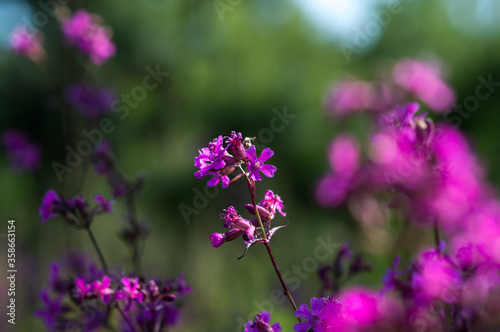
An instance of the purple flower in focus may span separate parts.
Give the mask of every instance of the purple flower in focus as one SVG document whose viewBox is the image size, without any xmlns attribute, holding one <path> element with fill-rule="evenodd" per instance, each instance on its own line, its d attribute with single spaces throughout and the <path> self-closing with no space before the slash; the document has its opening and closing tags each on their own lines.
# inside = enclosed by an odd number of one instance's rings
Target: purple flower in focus
<svg viewBox="0 0 500 332">
<path fill-rule="evenodd" d="M 110 29 L 99 25 L 98 23 L 100 19 L 97 15 L 92 15 L 84 10 L 80 9 L 74 13 L 73 17 L 63 22 L 62 28 L 68 42 L 77 46 L 82 53 L 88 55 L 93 63 L 97 65 L 101 65 L 114 55 L 116 50 L 114 45 L 110 39 L 112 34 Z"/>
<path fill-rule="evenodd" d="M 62 202 L 60 197 L 58 195 L 54 190 L 49 190 L 45 195 L 42 200 L 42 204 L 40 207 L 39 212 L 42 217 L 42 223 L 46 222 L 49 219 L 58 215 L 57 206 L 59 204 Z"/>
<path fill-rule="evenodd" d="M 232 172 L 237 161 L 236 159 L 227 154 L 226 149 L 223 145 L 223 138 L 220 134 L 219 137 L 208 144 L 208 146 L 199 150 L 199 156 L 195 158 L 195 166 L 199 168 L 199 171 L 195 172 L 194 176 L 199 179 L 205 176 L 211 175 L 214 177 L 206 183 L 210 186 L 215 186 L 222 180 L 222 187 L 225 188 L 229 185 L 230 180 L 227 175 Z"/>
<path fill-rule="evenodd" d="M 98 203 L 98 205 L 95 211 L 96 212 L 98 213 L 99 212 L 111 213 L 112 211 L 112 206 L 114 202 L 115 201 L 109 201 L 105 199 L 104 199 L 102 195 L 99 194 L 94 196 L 94 200 Z"/>
<path fill-rule="evenodd" d="M 271 320 L 270 313 L 266 311 L 257 314 L 254 320 L 247 322 L 244 332 L 279 332 L 283 330 L 278 322 L 271 326 L 269 325 Z"/>
<path fill-rule="evenodd" d="M 228 143 L 228 148 L 230 147 L 235 157 L 239 160 L 245 160 L 247 158 L 245 148 L 242 142 L 242 135 L 241 133 L 237 133 L 234 131 L 232 131 L 231 136 L 227 137 L 226 143 Z"/>
<path fill-rule="evenodd" d="M 270 148 L 266 148 L 262 151 L 261 155 L 257 158 L 255 145 L 254 147 L 253 145 L 246 150 L 247 157 L 248 155 L 249 164 L 248 168 L 250 173 L 250 178 L 255 181 L 259 181 L 263 179 L 262 178 L 259 172 L 261 172 L 268 177 L 273 177 L 276 170 L 276 167 L 272 165 L 267 165 L 263 163 L 274 155 L 274 152 Z"/>
<path fill-rule="evenodd" d="M 40 146 L 30 142 L 26 135 L 16 130 L 10 129 L 3 132 L 2 137 L 2 143 L 6 150 L 11 162 L 12 168 L 16 171 L 22 171 L 26 170 L 30 171 L 34 171 L 39 168 L 42 151 Z"/>
<path fill-rule="evenodd" d="M 40 34 L 37 30 L 34 34 L 29 32 L 26 26 L 17 26 L 14 30 L 11 36 L 10 42 L 10 46 L 12 50 L 16 53 L 24 56 L 30 59 L 35 62 L 37 62 L 43 59 L 45 55 L 45 52 L 42 45 L 42 39 Z"/>
<path fill-rule="evenodd" d="M 221 215 L 221 219 L 225 219 L 224 227 L 231 228 L 223 234 L 219 233 L 213 233 L 209 236 L 213 247 L 217 247 L 221 246 L 225 242 L 234 240 L 242 235 L 245 242 L 253 241 L 254 237 L 255 227 L 251 222 L 245 219 L 238 215 L 234 207 L 231 206 L 226 209 L 224 214 Z"/>
<path fill-rule="evenodd" d="M 67 87 L 65 91 L 65 98 L 67 102 L 84 116 L 88 118 L 96 118 L 111 111 L 111 106 L 116 97 L 115 92 L 110 88 L 102 88 L 84 83 L 77 83 Z"/>
<path fill-rule="evenodd" d="M 259 213 L 260 217 L 266 220 L 270 220 L 274 219 L 277 210 L 284 218 L 287 214 L 283 211 L 284 207 L 283 201 L 279 195 L 275 195 L 273 191 L 267 189 L 265 196 L 263 200 L 257 204 L 257 209 Z M 248 211 L 254 215 L 256 214 L 253 204 L 246 204 L 245 207 Z"/>
<path fill-rule="evenodd" d="M 283 211 L 284 207 L 283 201 L 279 195 L 275 195 L 273 191 L 269 190 L 267 190 L 264 199 L 258 204 L 261 206 L 267 209 L 274 214 L 275 214 L 276 210 L 283 216 L 285 217 L 287 213 Z"/>
</svg>

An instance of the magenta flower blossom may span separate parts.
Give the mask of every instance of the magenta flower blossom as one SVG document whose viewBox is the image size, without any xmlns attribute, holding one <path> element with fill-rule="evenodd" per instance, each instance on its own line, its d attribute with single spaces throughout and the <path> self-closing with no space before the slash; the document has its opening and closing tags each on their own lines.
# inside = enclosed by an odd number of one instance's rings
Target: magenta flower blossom
<svg viewBox="0 0 500 332">
<path fill-rule="evenodd" d="M 369 83 L 361 81 L 352 80 L 350 81 L 341 82 L 332 88 L 325 102 L 325 109 L 334 115 L 339 116 L 346 116 L 359 111 L 370 109 L 372 106 L 376 97 L 374 89 Z"/>
<path fill-rule="evenodd" d="M 267 189 L 265 196 L 263 200 L 257 204 L 257 209 L 261 218 L 269 221 L 275 218 L 276 210 L 283 216 L 286 216 L 286 212 L 283 211 L 284 207 L 283 201 L 279 195 L 275 195 L 273 191 Z M 256 214 L 253 204 L 246 204 L 245 207 L 248 211 L 254 215 Z"/>
<path fill-rule="evenodd" d="M 248 167 L 250 174 L 250 178 L 255 181 L 259 181 L 263 179 L 262 178 L 259 172 L 261 172 L 268 177 L 273 177 L 276 170 L 276 167 L 272 165 L 267 165 L 263 163 L 274 155 L 274 152 L 270 148 L 266 148 L 262 151 L 261 155 L 257 158 L 255 146 L 251 146 L 245 151 L 248 157 L 249 163 Z"/>
<path fill-rule="evenodd" d="M 42 223 L 44 223 L 49 219 L 58 215 L 58 205 L 61 204 L 62 200 L 54 190 L 49 190 L 44 196 L 42 200 L 42 204 L 40 207 L 39 212 L 42 218 Z"/>
<path fill-rule="evenodd" d="M 34 171 L 39 168 L 42 151 L 40 146 L 31 142 L 25 134 L 13 129 L 10 129 L 3 132 L 2 137 L 2 143 L 7 152 L 12 167 L 15 171 L 20 172 L 25 170 L 30 171 Z"/>
<path fill-rule="evenodd" d="M 83 278 L 79 278 L 75 280 L 74 285 L 75 286 L 74 290 L 74 294 L 80 301 L 84 299 L 86 297 L 91 294 L 91 285 L 88 285 Z"/>
<path fill-rule="evenodd" d="M 269 325 L 271 318 L 269 312 L 265 311 L 257 314 L 254 320 L 247 322 L 244 332 L 279 332 L 283 330 L 278 322 L 271 326 Z"/>
<path fill-rule="evenodd" d="M 287 213 L 283 211 L 284 207 L 283 201 L 279 195 L 275 195 L 273 191 L 269 190 L 267 190 L 264 199 L 258 204 L 261 206 L 267 209 L 270 213 L 275 214 L 276 210 L 283 216 L 285 217 Z"/>
<path fill-rule="evenodd" d="M 428 105 L 432 110 L 439 112 L 447 112 L 455 103 L 455 94 L 451 88 L 442 80 L 441 75 L 440 68 L 432 64 L 416 60 L 409 59 L 402 61 L 396 65 L 393 72 L 393 76 L 396 83 L 414 94 Z"/>
<path fill-rule="evenodd" d="M 77 47 L 83 54 L 88 55 L 93 63 L 97 65 L 101 65 L 114 55 L 116 50 L 114 45 L 110 40 L 112 33 L 110 29 L 99 25 L 100 18 L 96 15 L 92 15 L 84 10 L 80 9 L 74 13 L 73 17 L 63 22 L 62 28 L 68 42 L 77 46 Z"/>
<path fill-rule="evenodd" d="M 345 289 L 339 297 L 339 300 L 342 304 L 342 313 L 344 322 L 349 326 L 362 328 L 370 326 L 377 322 L 381 315 L 378 305 L 378 296 L 371 291 L 367 289 L 356 287 L 358 288 Z"/>
<path fill-rule="evenodd" d="M 208 144 L 207 148 L 202 148 L 199 152 L 199 156 L 195 158 L 195 166 L 199 168 L 199 171 L 195 172 L 194 176 L 199 179 L 205 176 L 212 175 L 213 177 L 206 183 L 210 186 L 215 186 L 222 180 L 222 187 L 225 188 L 229 185 L 230 180 L 227 174 L 231 173 L 234 169 L 233 165 L 238 161 L 227 154 L 226 149 L 223 145 L 223 138 L 221 135 Z"/>
<path fill-rule="evenodd" d="M 243 144 L 242 143 L 242 135 L 241 133 L 237 133 L 234 131 L 232 131 L 231 136 L 225 137 L 227 138 L 226 143 L 228 144 L 228 148 L 230 147 L 235 157 L 239 160 L 244 160 L 247 158 L 245 148 Z"/>
<path fill-rule="evenodd" d="M 111 106 L 116 97 L 115 92 L 110 88 L 102 88 L 84 83 L 79 83 L 68 86 L 65 91 L 65 98 L 67 102 L 84 116 L 88 118 L 96 118 L 107 113 L 111 112 Z"/>
<path fill-rule="evenodd" d="M 428 299 L 439 299 L 449 303 L 459 301 L 459 293 L 462 283 L 460 273 L 453 265 L 451 261 L 445 257 L 441 256 L 436 250 L 430 250 L 423 253 L 422 254 L 418 263 L 418 270 L 413 276 L 412 281 L 412 285 L 419 295 Z"/>
<path fill-rule="evenodd" d="M 44 58 L 45 54 L 42 44 L 42 38 L 39 32 L 30 33 L 26 26 L 17 26 L 14 30 L 11 36 L 10 45 L 11 49 L 16 53 L 26 57 L 30 59 L 35 62 L 38 62 Z"/>
<path fill-rule="evenodd" d="M 234 240 L 241 236 L 245 242 L 249 242 L 254 240 L 255 226 L 249 221 L 245 219 L 238 215 L 234 207 L 231 206 L 226 209 L 224 214 L 221 215 L 221 219 L 225 219 L 224 227 L 231 228 L 223 234 L 219 233 L 213 233 L 209 236 L 213 247 L 219 247 L 225 242 Z"/>
<path fill-rule="evenodd" d="M 91 285 L 91 289 L 94 295 L 100 297 L 102 301 L 106 304 L 110 303 L 112 299 L 112 295 L 114 294 L 114 290 L 110 288 L 110 279 L 108 276 L 104 276 L 102 280 L 103 281 L 94 281 Z"/>
<path fill-rule="evenodd" d="M 141 303 L 143 300 L 143 294 L 140 289 L 140 285 L 138 279 L 139 278 L 129 278 L 125 277 L 121 279 L 123 285 L 123 289 L 117 291 L 116 300 L 126 300 L 127 304 L 125 309 L 127 312 L 130 308 L 134 299 Z"/>
<path fill-rule="evenodd" d="M 98 204 L 95 211 L 96 213 L 103 212 L 108 213 L 112 213 L 112 206 L 114 203 L 114 201 L 109 201 L 105 199 L 104 199 L 102 195 L 99 194 L 94 196 L 94 199 Z"/>
<path fill-rule="evenodd" d="M 341 304 L 331 296 L 324 298 L 311 298 L 310 303 L 311 308 L 310 310 L 306 304 L 301 304 L 299 308 L 295 313 L 295 316 L 301 318 L 306 319 L 306 321 L 299 323 L 294 326 L 294 331 L 299 332 L 326 332 L 331 330 L 326 328 L 331 325 L 331 322 L 326 322 L 325 320 L 339 319 Z"/>
</svg>

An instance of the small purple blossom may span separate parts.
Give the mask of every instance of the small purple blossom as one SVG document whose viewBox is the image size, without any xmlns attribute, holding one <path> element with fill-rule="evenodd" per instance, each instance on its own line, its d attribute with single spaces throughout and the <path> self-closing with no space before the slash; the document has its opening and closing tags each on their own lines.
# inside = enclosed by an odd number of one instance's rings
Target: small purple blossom
<svg viewBox="0 0 500 332">
<path fill-rule="evenodd" d="M 17 26 L 14 30 L 11 36 L 10 42 L 10 46 L 12 50 L 16 53 L 26 57 L 30 59 L 35 62 L 37 62 L 43 59 L 45 55 L 45 52 L 42 45 L 42 39 L 41 34 L 37 31 L 33 33 L 29 32 L 26 26 Z"/>
<path fill-rule="evenodd" d="M 273 177 L 276 170 L 276 167 L 272 165 L 267 165 L 263 163 L 274 155 L 274 152 L 270 148 L 266 148 L 262 151 L 261 155 L 257 158 L 255 146 L 250 146 L 246 151 L 247 157 L 248 155 L 249 164 L 248 168 L 250 173 L 250 178 L 255 181 L 259 181 L 263 179 L 262 178 L 259 172 L 261 172 L 268 177 Z"/>
<path fill-rule="evenodd" d="M 47 290 L 43 290 L 40 295 L 40 298 L 44 304 L 44 308 L 36 311 L 34 315 L 41 319 L 42 319 L 44 323 L 49 330 L 53 330 L 56 326 L 58 320 L 58 316 L 62 313 L 62 296 L 58 296 L 54 298 L 52 298 Z"/>
<path fill-rule="evenodd" d="M 233 240 L 241 236 L 242 236 L 245 242 L 249 242 L 254 240 L 255 226 L 249 221 L 239 216 L 235 208 L 231 206 L 224 210 L 225 214 L 221 214 L 221 219 L 226 220 L 223 226 L 230 229 L 223 234 L 219 233 L 213 233 L 209 236 L 213 247 L 217 247 L 221 246 L 224 242 Z"/>
<path fill-rule="evenodd" d="M 271 319 L 270 314 L 267 310 L 256 315 L 254 320 L 247 322 L 244 332 L 279 332 L 283 330 L 278 322 L 271 326 L 269 325 Z"/>
<path fill-rule="evenodd" d="M 103 281 L 94 281 L 91 285 L 91 289 L 94 295 L 100 297 L 102 301 L 106 304 L 110 303 L 112 299 L 112 295 L 114 294 L 114 290 L 110 288 L 110 279 L 108 276 L 104 276 L 102 280 Z"/>
<path fill-rule="evenodd" d="M 220 247 L 224 242 L 224 234 L 218 233 L 213 233 L 210 235 L 211 245 L 214 247 Z"/>
<path fill-rule="evenodd" d="M 113 89 L 109 88 L 103 88 L 84 83 L 77 83 L 67 87 L 64 93 L 67 102 L 84 116 L 88 118 L 97 118 L 102 115 L 110 112 L 113 101 L 116 99 L 116 95 Z"/>
<path fill-rule="evenodd" d="M 96 174 L 101 175 L 110 175 L 115 169 L 115 159 L 111 148 L 111 144 L 109 140 L 103 140 L 96 148 L 92 157 L 92 161 L 94 164 Z"/>
<path fill-rule="evenodd" d="M 125 309 L 127 312 L 130 308 L 133 300 L 137 300 L 140 304 L 143 300 L 143 294 L 140 289 L 140 285 L 138 279 L 139 278 L 129 278 L 125 277 L 121 279 L 123 285 L 123 289 L 117 291 L 116 298 L 118 300 L 126 300 L 127 304 Z"/>
<path fill-rule="evenodd" d="M 294 331 L 299 332 L 306 332 L 310 331 L 317 332 L 327 332 L 324 320 L 326 319 L 330 319 L 334 316 L 339 315 L 341 306 L 339 302 L 331 296 L 324 298 L 311 298 L 310 303 L 311 311 L 306 304 L 301 304 L 299 308 L 295 313 L 295 316 L 301 318 L 306 319 L 306 321 L 299 323 L 294 326 Z M 328 304 L 328 310 L 323 313 L 324 309 Z M 327 317 L 324 316 L 328 313 Z"/>
<path fill-rule="evenodd" d="M 98 204 L 95 211 L 98 212 L 112 213 L 112 206 L 114 203 L 114 201 L 109 201 L 105 199 L 104 199 L 102 195 L 99 194 L 94 196 L 94 199 Z"/>
<path fill-rule="evenodd" d="M 61 199 L 58 195 L 54 190 L 49 190 L 45 195 L 42 200 L 42 204 L 40 207 L 39 212 L 42 218 L 42 223 L 44 223 L 49 219 L 58 215 L 57 205 L 61 203 Z"/>
<path fill-rule="evenodd" d="M 264 199 L 258 204 L 261 206 L 267 209 L 275 215 L 276 209 L 282 216 L 286 217 L 286 212 L 283 211 L 284 207 L 283 201 L 279 195 L 274 194 L 274 192 L 270 190 L 267 190 L 265 194 Z"/>
<path fill-rule="evenodd" d="M 199 179 L 205 176 L 212 175 L 213 177 L 206 183 L 210 186 L 215 186 L 222 180 L 222 187 L 225 188 L 229 185 L 230 180 L 227 175 L 235 169 L 232 166 L 236 163 L 236 159 L 227 154 L 226 149 L 223 145 L 223 138 L 221 135 L 215 139 L 205 148 L 199 149 L 199 156 L 195 158 L 195 166 L 199 168 L 199 171 L 195 172 L 194 176 Z"/>
<path fill-rule="evenodd" d="M 100 18 L 96 15 L 92 15 L 84 10 L 79 9 L 72 17 L 63 22 L 62 28 L 68 42 L 77 46 L 78 49 L 84 54 L 88 55 L 93 63 L 97 65 L 101 65 L 114 55 L 116 51 L 115 45 L 110 40 L 112 33 L 110 29 L 99 25 Z"/>
<path fill-rule="evenodd" d="M 228 143 L 228 148 L 230 147 L 235 157 L 239 160 L 244 160 L 247 158 L 245 148 L 242 142 L 242 135 L 241 133 L 237 133 L 234 131 L 232 131 L 231 136 L 227 137 L 226 143 Z"/>
<path fill-rule="evenodd" d="M 6 150 L 11 162 L 12 168 L 16 171 L 34 171 L 39 168 L 42 151 L 41 147 L 39 145 L 31 143 L 26 135 L 14 129 L 10 129 L 3 132 L 2 137 L 2 143 Z"/>
<path fill-rule="evenodd" d="M 79 278 L 74 282 L 75 286 L 74 290 L 74 294 L 79 300 L 83 300 L 86 297 L 91 293 L 91 285 L 88 285 L 83 278 Z"/>
</svg>

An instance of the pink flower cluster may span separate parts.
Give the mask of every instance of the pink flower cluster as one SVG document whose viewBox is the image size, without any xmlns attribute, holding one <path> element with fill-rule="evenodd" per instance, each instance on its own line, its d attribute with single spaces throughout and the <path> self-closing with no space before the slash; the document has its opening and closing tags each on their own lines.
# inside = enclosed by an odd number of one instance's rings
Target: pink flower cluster
<svg viewBox="0 0 500 332">
<path fill-rule="evenodd" d="M 42 44 L 43 41 L 40 32 L 36 31 L 31 34 L 25 26 L 17 26 L 14 30 L 11 36 L 10 45 L 11 49 L 16 53 L 26 57 L 30 59 L 35 62 L 39 62 L 44 58 L 45 54 Z"/>
<path fill-rule="evenodd" d="M 374 113 L 383 112 L 399 104 L 405 103 L 409 100 L 419 99 L 435 112 L 446 113 L 454 106 L 456 99 L 455 93 L 443 79 L 442 69 L 439 64 L 413 59 L 407 59 L 396 63 L 392 71 L 392 80 L 385 78 L 379 81 L 367 82 L 353 78 L 340 82 L 333 86 L 325 101 L 325 108 L 331 115 L 345 117 L 357 112 L 368 111 Z"/>
<path fill-rule="evenodd" d="M 325 331 L 369 331 L 392 330 L 419 331 L 451 331 L 488 330 L 500 326 L 500 319 L 494 314 L 500 306 L 500 201 L 486 178 L 486 172 L 464 136 L 458 129 L 443 123 L 434 123 L 426 113 L 419 113 L 420 104 L 411 103 L 376 110 L 372 115 L 373 123 L 366 142 L 351 134 L 343 133 L 334 138 L 327 152 L 331 169 L 319 182 L 316 188 L 317 201 L 323 206 L 334 207 L 344 204 L 348 206 L 355 219 L 365 227 L 388 224 L 388 216 L 397 215 L 435 237 L 435 249 L 423 249 L 406 269 L 398 270 L 399 258 L 383 279 L 385 286 L 379 293 L 349 289 L 341 291 L 337 298 L 341 306 L 336 314 L 325 314 L 315 305 L 313 321 Z M 415 95 L 431 109 L 441 113 L 454 103 L 454 92 L 441 80 L 439 70 L 432 66 L 415 60 L 406 60 L 396 65 L 393 74 L 396 83 Z M 370 91 L 375 94 L 367 98 L 365 88 L 356 91 L 346 89 L 355 100 L 357 94 L 361 100 L 377 100 L 376 89 Z M 333 110 L 342 115 L 359 110 L 347 102 L 334 105 Z M 305 318 L 305 311 L 301 310 L 301 317 Z M 333 324 L 330 317 L 337 317 Z"/>
<path fill-rule="evenodd" d="M 101 65 L 114 55 L 116 51 L 115 45 L 111 41 L 112 32 L 109 28 L 100 25 L 101 18 L 96 15 L 92 15 L 86 11 L 80 9 L 74 13 L 73 17 L 68 19 L 63 22 L 62 29 L 67 40 L 70 44 L 74 44 L 84 54 L 88 55 L 93 63 L 97 65 Z"/>
</svg>

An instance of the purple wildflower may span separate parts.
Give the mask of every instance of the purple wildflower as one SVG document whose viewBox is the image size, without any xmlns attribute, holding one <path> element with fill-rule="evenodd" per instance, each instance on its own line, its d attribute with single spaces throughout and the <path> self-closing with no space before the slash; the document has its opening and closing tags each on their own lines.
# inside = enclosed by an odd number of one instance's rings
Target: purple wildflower
<svg viewBox="0 0 500 332">
<path fill-rule="evenodd" d="M 10 45 L 12 49 L 15 53 L 19 54 L 28 58 L 35 62 L 37 62 L 43 59 L 45 55 L 45 52 L 42 45 L 42 38 L 39 32 L 31 33 L 28 30 L 26 26 L 17 26 L 14 30 L 11 36 Z"/>
<path fill-rule="evenodd" d="M 78 83 L 66 87 L 65 94 L 66 101 L 83 115 L 88 118 L 96 118 L 111 111 L 111 106 L 116 97 L 115 92 L 110 88 L 102 88 L 84 83 Z"/>
<path fill-rule="evenodd" d="M 271 320 L 270 313 L 267 311 L 257 314 L 254 320 L 247 322 L 244 332 L 280 332 L 282 329 L 278 322 L 271 326 L 269 325 Z"/>
<path fill-rule="evenodd" d="M 63 22 L 62 28 L 67 40 L 71 44 L 75 44 L 82 53 L 88 55 L 93 63 L 97 65 L 101 65 L 114 55 L 116 50 L 114 45 L 110 40 L 112 33 L 109 28 L 100 26 L 98 23 L 100 19 L 97 15 L 92 15 L 84 10 L 79 10 L 74 13 L 73 17 Z"/>
<path fill-rule="evenodd" d="M 110 175 L 114 171 L 115 167 L 115 159 L 113 153 L 111 149 L 111 145 L 109 140 L 103 140 L 96 148 L 92 157 L 92 160 L 94 164 L 96 174 L 103 175 Z"/>
<path fill-rule="evenodd" d="M 241 133 L 237 133 L 234 131 L 232 131 L 231 136 L 227 137 L 226 143 L 228 143 L 228 148 L 231 147 L 231 149 L 235 157 L 240 160 L 245 160 L 247 156 L 246 155 L 245 148 L 243 144 L 242 143 L 242 135 Z"/>
<path fill-rule="evenodd" d="M 242 236 L 245 242 L 253 241 L 254 237 L 255 227 L 251 222 L 245 219 L 238 215 L 234 207 L 231 206 L 226 209 L 224 214 L 221 214 L 221 219 L 225 219 L 224 227 L 231 228 L 223 234 L 219 233 L 211 233 L 210 238 L 213 247 L 217 247 L 221 246 L 224 242 L 233 240 L 241 236 Z"/>
<path fill-rule="evenodd" d="M 121 281 L 123 285 L 123 290 L 118 290 L 116 296 L 116 300 L 126 300 L 127 304 L 125 309 L 127 312 L 130 308 L 133 300 L 137 300 L 140 304 L 143 300 L 143 294 L 140 289 L 138 278 L 130 279 L 132 278 L 123 277 Z"/>
<path fill-rule="evenodd" d="M 454 105 L 456 98 L 455 94 L 451 88 L 441 79 L 441 69 L 437 65 L 433 64 L 411 59 L 406 59 L 396 65 L 393 72 L 393 76 L 396 83 L 405 89 L 413 93 L 428 105 L 434 111 L 443 113 L 448 111 Z"/>
<path fill-rule="evenodd" d="M 42 204 L 40 207 L 39 212 L 42 217 L 42 223 L 44 223 L 49 219 L 58 215 L 57 206 L 57 205 L 61 203 L 61 199 L 54 190 L 49 190 L 45 195 L 42 200 Z"/>
<path fill-rule="evenodd" d="M 308 320 L 294 325 L 294 331 L 299 332 L 306 332 L 310 331 L 317 332 L 325 332 L 326 330 L 324 327 L 323 320 L 327 317 L 324 317 L 323 310 L 327 305 L 334 308 L 335 316 L 339 313 L 341 306 L 339 302 L 332 297 L 322 298 L 319 299 L 314 297 L 310 301 L 311 311 L 306 304 L 301 304 L 299 308 L 295 313 L 295 316 L 301 318 Z M 331 310 L 328 311 L 329 319 L 332 315 Z"/>
<path fill-rule="evenodd" d="M 75 284 L 74 293 L 76 297 L 80 300 L 82 300 L 90 294 L 91 290 L 91 285 L 88 285 L 83 278 L 79 278 L 73 283 Z"/>
<path fill-rule="evenodd" d="M 225 188 L 229 185 L 230 181 L 228 175 L 234 170 L 237 159 L 229 155 L 226 151 L 226 149 L 223 145 L 223 138 L 221 135 L 216 139 L 215 139 L 205 148 L 199 149 L 199 156 L 195 158 L 195 166 L 199 168 L 199 171 L 195 172 L 194 176 L 199 179 L 210 174 L 214 177 L 206 183 L 210 186 L 215 186 L 222 180 L 222 187 Z"/>
<path fill-rule="evenodd" d="M 12 168 L 16 171 L 22 171 L 26 170 L 30 171 L 34 171 L 39 168 L 42 151 L 41 146 L 31 143 L 26 135 L 16 130 L 8 129 L 2 135 L 2 143 L 6 150 L 11 162 Z"/>
<path fill-rule="evenodd" d="M 261 206 L 267 209 L 274 214 L 275 214 L 276 210 L 283 216 L 285 217 L 287 213 L 283 211 L 284 207 L 283 201 L 279 195 L 274 194 L 274 192 L 270 190 L 267 190 L 264 199 L 258 204 Z"/>
<path fill-rule="evenodd" d="M 35 314 L 37 317 L 42 319 L 49 330 L 53 330 L 56 326 L 58 316 L 61 314 L 62 308 L 62 295 L 52 299 L 47 290 L 43 290 L 40 295 L 40 298 L 44 304 L 44 308 L 36 311 Z"/>
<path fill-rule="evenodd" d="M 224 242 L 224 234 L 218 233 L 213 233 L 210 235 L 211 245 L 214 247 L 220 247 Z"/>
<path fill-rule="evenodd" d="M 272 165 L 267 165 L 263 163 L 274 155 L 274 152 L 270 148 L 266 148 L 262 151 L 261 156 L 257 158 L 255 146 L 250 146 L 246 151 L 247 157 L 248 155 L 249 164 L 248 168 L 250 173 L 250 178 L 255 181 L 259 181 L 263 179 L 262 178 L 259 171 L 268 177 L 273 177 L 276 170 L 276 167 Z"/>
<path fill-rule="evenodd" d="M 114 203 L 114 201 L 109 201 L 105 199 L 104 199 L 102 195 L 99 194 L 94 196 L 94 200 L 98 203 L 98 205 L 95 210 L 96 213 L 100 213 L 98 212 L 105 213 L 111 213 L 112 211 L 112 206 Z"/>
<path fill-rule="evenodd" d="M 92 283 L 91 288 L 92 291 L 94 295 L 100 297 L 102 301 L 106 304 L 110 303 L 112 299 L 112 294 L 114 294 L 114 289 L 113 291 L 110 287 L 110 279 L 108 276 L 104 276 L 102 280 L 103 281 L 96 281 Z"/>
</svg>

